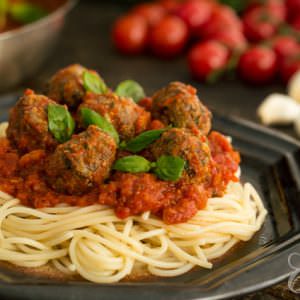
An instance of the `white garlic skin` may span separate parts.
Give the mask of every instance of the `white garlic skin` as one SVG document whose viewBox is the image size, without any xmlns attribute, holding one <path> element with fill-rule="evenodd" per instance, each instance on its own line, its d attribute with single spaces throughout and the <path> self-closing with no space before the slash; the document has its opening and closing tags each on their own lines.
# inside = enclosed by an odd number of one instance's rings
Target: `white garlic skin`
<svg viewBox="0 0 300 300">
<path fill-rule="evenodd" d="M 293 75 L 289 81 L 288 86 L 288 95 L 292 98 L 299 103 L 300 103 L 300 70 Z"/>
<path fill-rule="evenodd" d="M 296 102 L 290 97 L 282 94 L 275 93 L 268 96 L 261 104 L 258 108 L 257 112 L 259 117 L 260 117 L 261 121 L 264 125 L 287 125 L 293 123 L 297 118 L 300 114 L 300 104 Z"/>
</svg>

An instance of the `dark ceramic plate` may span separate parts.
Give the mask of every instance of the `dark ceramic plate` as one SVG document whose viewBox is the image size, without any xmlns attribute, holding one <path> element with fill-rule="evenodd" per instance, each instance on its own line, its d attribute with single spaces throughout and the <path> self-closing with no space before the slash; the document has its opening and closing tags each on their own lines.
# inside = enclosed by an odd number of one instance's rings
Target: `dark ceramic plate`
<svg viewBox="0 0 300 300">
<path fill-rule="evenodd" d="M 216 263 L 212 271 L 197 269 L 185 275 L 176 278 L 166 279 L 162 278 L 149 282 L 120 283 L 108 285 L 100 285 L 84 282 L 75 282 L 63 283 L 21 275 L 5 269 L 0 270 L 0 299 L 7 299 L 58 300 L 95 299 L 154 299 L 158 300 L 167 299 L 185 300 L 194 299 L 225 299 L 241 295 L 264 288 L 277 283 L 287 278 L 293 271 L 288 263 L 288 257 L 293 253 L 300 253 L 300 171 L 299 167 L 300 157 L 300 143 L 284 135 L 243 120 L 215 115 L 213 128 L 233 137 L 234 146 L 242 153 L 242 180 L 251 182 L 259 192 L 269 213 L 262 229 L 248 242 L 243 244 L 228 255 L 221 261 Z M 7 119 L 7 110 L 13 103 L 11 96 L 1 101 L 2 114 L 0 120 Z"/>
</svg>

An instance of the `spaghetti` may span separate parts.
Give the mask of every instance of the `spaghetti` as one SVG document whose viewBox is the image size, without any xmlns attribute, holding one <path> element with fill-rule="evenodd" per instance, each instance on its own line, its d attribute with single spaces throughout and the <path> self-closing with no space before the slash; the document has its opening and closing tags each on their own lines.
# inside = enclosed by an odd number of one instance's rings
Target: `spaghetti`
<svg viewBox="0 0 300 300">
<path fill-rule="evenodd" d="M 37 267 L 50 263 L 61 272 L 69 274 L 78 273 L 85 279 L 98 283 L 108 283 L 117 282 L 133 272 L 138 268 L 156 276 L 167 277 L 177 276 L 187 272 L 196 266 L 207 268 L 212 268 L 211 260 L 222 256 L 232 247 L 240 241 L 248 241 L 261 227 L 267 213 L 259 196 L 251 184 L 229 183 L 225 196 L 218 198 L 210 198 L 205 209 L 201 210 L 190 220 L 186 223 L 174 225 L 167 225 L 156 217 L 146 213 L 123 220 L 116 217 L 113 210 L 107 206 L 93 205 L 81 208 L 64 206 L 40 209 L 29 208 L 19 204 L 19 200 L 0 192 L 0 239 L 1 243 L 0 252 L 0 260 L 6 261 L 19 266 L 28 267 Z"/>
<path fill-rule="evenodd" d="M 198 99 L 195 89 L 180 82 L 173 82 L 153 95 L 152 114 L 128 98 L 123 98 L 110 92 L 103 94 L 86 93 L 80 103 L 74 103 L 73 91 L 77 100 L 81 86 L 73 85 L 72 80 L 84 69 L 76 65 L 63 70 L 52 80 L 49 98 L 27 89 L 10 113 L 9 126 L 6 122 L 0 125 L 0 260 L 22 267 L 31 268 L 50 266 L 64 274 L 77 274 L 90 281 L 98 283 L 112 283 L 138 274 L 171 277 L 183 274 L 195 267 L 212 269 L 212 260 L 222 256 L 239 241 L 248 241 L 261 227 L 267 213 L 258 194 L 252 185 L 239 183 L 237 176 L 240 159 L 239 154 L 222 134 L 211 130 L 211 113 Z M 77 120 L 81 120 L 86 112 L 89 126 L 83 130 L 83 124 L 77 124 L 79 134 L 73 134 L 74 121 L 66 106 L 55 103 L 52 98 L 73 108 L 77 106 Z M 65 81 L 69 97 L 61 99 L 55 91 L 61 91 Z M 126 143 L 121 148 L 115 139 L 119 136 Z M 102 115 L 108 115 L 110 120 L 103 121 Z M 131 145 L 140 147 L 142 139 L 142 147 L 137 150 Z M 167 128 L 170 123 L 175 128 Z"/>
</svg>

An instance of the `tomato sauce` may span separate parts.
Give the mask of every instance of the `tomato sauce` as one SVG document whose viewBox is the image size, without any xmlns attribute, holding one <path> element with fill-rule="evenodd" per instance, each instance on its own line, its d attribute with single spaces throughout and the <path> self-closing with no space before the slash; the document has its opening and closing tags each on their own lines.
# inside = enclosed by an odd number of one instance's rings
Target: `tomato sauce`
<svg viewBox="0 0 300 300">
<path fill-rule="evenodd" d="M 212 196 L 222 196 L 229 181 L 237 181 L 235 174 L 238 169 L 240 158 L 238 152 L 234 151 L 227 139 L 218 132 L 212 132 L 208 137 L 209 144 L 212 156 L 210 182 L 201 185 L 190 182 L 184 175 L 178 182 L 161 181 L 154 175 L 149 173 L 133 174 L 117 172 L 111 176 L 110 181 L 81 196 L 69 195 L 57 193 L 48 186 L 45 171 L 47 159 L 47 153 L 43 150 L 36 150 L 23 155 L 18 154 L 17 150 L 12 147 L 6 138 L 0 138 L 0 190 L 20 199 L 21 203 L 34 208 L 51 207 L 63 202 L 73 206 L 85 206 L 97 203 L 108 205 L 114 207 L 116 215 L 122 219 L 132 215 L 138 215 L 144 212 L 150 211 L 163 219 L 164 223 L 171 224 L 186 222 L 196 214 L 198 210 L 205 208 L 208 198 Z M 160 127 L 160 124 L 153 123 L 154 128 Z"/>
<path fill-rule="evenodd" d="M 47 157 L 47 155 L 44 150 L 35 150 L 24 155 L 23 156 L 19 155 L 15 149 L 9 145 L 9 141 L 5 138 L 0 138 L 0 190 L 20 199 L 24 205 L 36 208 L 51 207 L 61 203 L 66 203 L 70 205 L 85 206 L 92 204 L 97 203 L 98 199 L 98 192 L 96 189 L 84 195 L 80 196 L 61 194 L 58 193 L 53 190 L 47 185 L 45 173 L 45 164 Z"/>
<path fill-rule="evenodd" d="M 226 138 L 221 134 L 213 130 L 208 137 L 209 143 L 210 148 L 212 156 L 212 179 L 211 186 L 212 190 L 214 196 L 222 196 L 227 186 L 230 181 L 236 181 L 240 180 L 236 177 L 236 173 L 239 167 L 240 160 L 240 156 L 238 152 L 234 151 L 232 147 L 227 138 Z"/>
</svg>

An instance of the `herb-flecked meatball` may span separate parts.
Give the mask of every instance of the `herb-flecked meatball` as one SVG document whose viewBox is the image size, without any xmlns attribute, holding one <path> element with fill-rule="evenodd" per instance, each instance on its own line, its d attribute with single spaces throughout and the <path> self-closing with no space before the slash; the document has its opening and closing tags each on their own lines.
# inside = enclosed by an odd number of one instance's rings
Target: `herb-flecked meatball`
<svg viewBox="0 0 300 300">
<path fill-rule="evenodd" d="M 22 152 L 28 152 L 37 149 L 53 150 L 56 146 L 57 142 L 48 129 L 48 116 L 47 109 L 49 104 L 57 104 L 45 96 L 35 94 L 32 90 L 27 90 L 10 112 L 9 123 L 7 134 L 8 139 Z"/>
<path fill-rule="evenodd" d="M 146 129 L 149 123 L 150 119 L 150 113 L 145 111 L 142 107 L 138 106 L 131 98 L 120 97 L 113 93 L 99 94 L 87 93 L 84 98 L 84 102 L 80 105 L 78 113 L 80 117 L 80 108 L 88 108 L 109 119 L 119 134 L 121 139 L 126 140 L 130 139 Z"/>
<path fill-rule="evenodd" d="M 203 135 L 207 135 L 211 128 L 211 112 L 202 103 L 197 96 L 196 89 L 189 85 L 184 84 L 180 82 L 171 82 L 169 85 L 157 91 L 153 96 L 152 113 L 155 119 L 158 119 L 167 125 L 171 124 L 175 127 L 182 128 L 197 129 L 198 132 Z"/>
<path fill-rule="evenodd" d="M 173 128 L 163 133 L 161 137 L 150 147 L 150 150 L 155 159 L 158 159 L 160 156 L 165 155 L 179 156 L 186 161 L 185 169 L 185 173 L 189 179 L 197 182 L 202 183 L 208 182 L 209 178 L 208 177 L 210 173 L 211 163 L 211 155 L 209 146 L 206 137 L 199 138 L 193 134 L 188 130 L 183 128 Z"/>
<path fill-rule="evenodd" d="M 94 186 L 102 183 L 108 177 L 115 158 L 116 150 L 116 144 L 112 137 L 94 125 L 90 125 L 87 130 L 77 135 L 73 135 L 72 139 L 65 143 L 58 146 L 53 154 L 49 157 L 47 169 L 48 182 L 52 188 L 59 192 L 71 194 L 82 194 L 88 191 Z"/>
<path fill-rule="evenodd" d="M 97 74 L 95 71 L 89 70 L 78 64 L 74 64 L 60 70 L 55 74 L 53 76 L 48 83 L 47 88 L 47 93 L 48 97 L 52 99 L 61 104 L 66 104 L 69 108 L 74 109 L 81 103 L 86 91 L 83 84 L 83 75 L 85 71 L 93 72 L 93 73 Z"/>
</svg>

